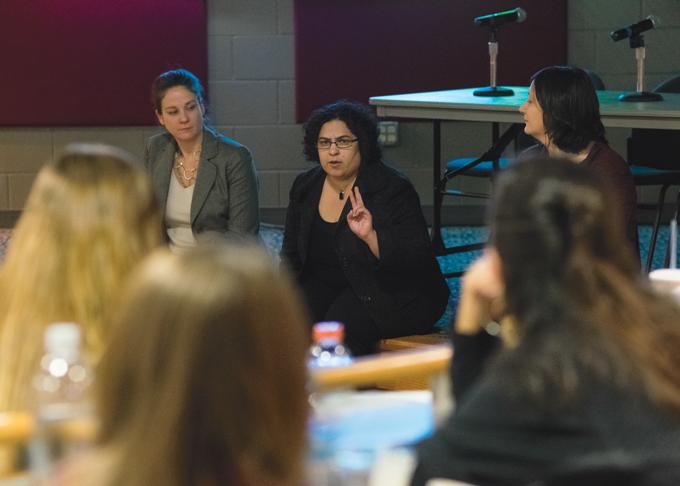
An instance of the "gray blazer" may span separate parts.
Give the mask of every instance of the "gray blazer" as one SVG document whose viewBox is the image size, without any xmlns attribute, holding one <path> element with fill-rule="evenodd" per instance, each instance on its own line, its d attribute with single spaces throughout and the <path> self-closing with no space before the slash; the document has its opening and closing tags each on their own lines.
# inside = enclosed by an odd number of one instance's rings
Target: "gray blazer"
<svg viewBox="0 0 680 486">
<path fill-rule="evenodd" d="M 259 230 L 259 211 L 257 175 L 251 155 L 248 149 L 237 142 L 220 134 L 204 129 L 201 156 L 190 211 L 192 230 L 198 239 L 220 239 L 224 237 L 257 235 Z M 177 144 L 168 132 L 150 137 L 146 146 L 144 162 L 151 179 L 154 190 L 164 214 L 167 198 Z"/>
</svg>

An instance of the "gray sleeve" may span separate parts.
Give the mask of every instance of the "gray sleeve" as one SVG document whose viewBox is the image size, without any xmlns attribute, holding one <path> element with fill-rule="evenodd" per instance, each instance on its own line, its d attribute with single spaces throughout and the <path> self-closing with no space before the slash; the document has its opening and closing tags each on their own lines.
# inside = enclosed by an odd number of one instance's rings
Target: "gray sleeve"
<svg viewBox="0 0 680 486">
<path fill-rule="evenodd" d="M 149 174 L 151 174 L 152 170 L 153 161 L 157 155 L 158 152 L 157 143 L 154 143 L 157 137 L 152 137 L 146 140 L 145 147 L 142 162 L 144 170 Z"/>
<path fill-rule="evenodd" d="M 229 218 L 228 231 L 245 235 L 256 235 L 259 231 L 259 206 L 258 181 L 255 166 L 249 150 L 245 147 L 239 147 L 233 163 L 227 165 L 227 179 L 229 199 Z"/>
</svg>

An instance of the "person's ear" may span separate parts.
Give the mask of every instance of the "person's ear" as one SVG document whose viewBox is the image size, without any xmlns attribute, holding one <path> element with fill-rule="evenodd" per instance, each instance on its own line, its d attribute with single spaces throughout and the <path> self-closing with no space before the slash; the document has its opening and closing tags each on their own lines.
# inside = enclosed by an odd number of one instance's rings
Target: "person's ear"
<svg viewBox="0 0 680 486">
<path fill-rule="evenodd" d="M 158 121 L 160 125 L 164 126 L 164 119 L 162 113 L 155 111 L 156 116 Z"/>
</svg>

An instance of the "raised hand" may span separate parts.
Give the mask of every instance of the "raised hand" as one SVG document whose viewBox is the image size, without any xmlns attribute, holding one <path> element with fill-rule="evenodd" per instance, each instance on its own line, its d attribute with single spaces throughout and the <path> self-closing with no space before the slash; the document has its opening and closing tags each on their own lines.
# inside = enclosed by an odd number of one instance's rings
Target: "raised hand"
<svg viewBox="0 0 680 486">
<path fill-rule="evenodd" d="M 368 209 L 364 206 L 363 200 L 358 187 L 354 187 L 349 193 L 349 196 L 352 208 L 347 216 L 348 225 L 351 231 L 359 238 L 367 244 L 370 250 L 376 258 L 380 257 L 377 233 L 373 227 L 373 222 L 372 215 Z"/>
<path fill-rule="evenodd" d="M 461 289 L 461 296 L 459 301 L 457 317 L 455 326 L 458 333 L 463 334 L 474 334 L 479 331 L 492 319 L 497 319 L 502 316 L 503 299 L 505 291 L 504 283 L 502 279 L 500 258 L 495 249 L 487 248 L 482 256 L 469 267 L 462 280 Z"/>
<path fill-rule="evenodd" d="M 369 210 L 365 207 L 358 187 L 355 186 L 349 193 L 349 196 L 352 208 L 347 216 L 347 220 L 349 228 L 356 236 L 365 241 L 373 231 L 373 225 L 372 216 Z"/>
</svg>

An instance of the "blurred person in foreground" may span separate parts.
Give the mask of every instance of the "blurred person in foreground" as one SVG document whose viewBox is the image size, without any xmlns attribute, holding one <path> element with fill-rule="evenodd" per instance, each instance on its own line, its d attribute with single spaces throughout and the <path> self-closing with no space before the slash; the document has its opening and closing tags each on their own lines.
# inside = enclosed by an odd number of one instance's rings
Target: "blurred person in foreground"
<svg viewBox="0 0 680 486">
<path fill-rule="evenodd" d="M 110 332 L 108 318 L 122 284 L 139 261 L 161 242 L 162 235 L 160 215 L 149 181 L 139 162 L 126 152 L 109 146 L 93 144 L 72 144 L 40 170 L 12 236 L 4 263 L 0 269 L 0 410 L 22 410 L 30 407 L 32 391 L 31 382 L 43 353 L 43 333 L 48 324 L 58 321 L 75 322 L 82 327 L 83 351 L 93 363 L 97 361 L 107 345 Z"/>
<path fill-rule="evenodd" d="M 148 259 L 130 281 L 114 323 L 115 335 L 98 371 L 96 387 L 101 424 L 96 449 L 64 466 L 54 480 L 57 485 L 194 486 L 291 486 L 301 484 L 307 413 L 305 356 L 308 342 L 302 304 L 289 279 L 280 273 L 263 249 L 205 245 L 178 256 L 161 250 Z"/>
<path fill-rule="evenodd" d="M 640 274 L 634 254 L 628 246 L 619 244 L 621 228 L 608 186 L 594 172 L 569 160 L 539 159 L 522 161 L 499 175 L 490 218 L 490 242 L 483 256 L 469 268 L 464 278 L 453 338 L 452 382 L 457 405 L 453 414 L 419 450 L 419 462 L 412 484 L 423 485 L 428 478 L 451 478 L 481 485 L 525 485 L 536 480 L 601 468 L 630 470 L 631 484 L 679 484 L 680 472 L 680 307 L 666 297 L 656 293 Z M 486 333 L 489 321 L 501 314 L 500 335 L 504 347 L 495 353 L 489 352 L 497 338 Z M 675 467 L 671 482 L 633 482 L 633 474 L 668 477 Z"/>
</svg>

